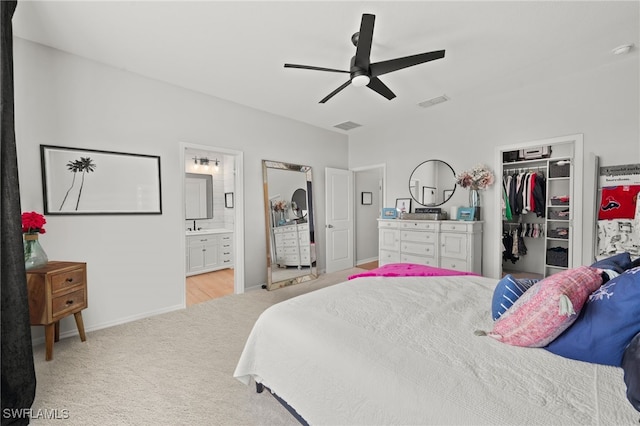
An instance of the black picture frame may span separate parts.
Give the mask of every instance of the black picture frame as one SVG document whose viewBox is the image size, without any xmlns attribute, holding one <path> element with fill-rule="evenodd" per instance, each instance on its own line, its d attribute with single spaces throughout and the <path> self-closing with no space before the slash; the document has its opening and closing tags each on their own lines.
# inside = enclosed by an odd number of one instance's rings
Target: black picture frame
<svg viewBox="0 0 640 426">
<path fill-rule="evenodd" d="M 40 145 L 44 215 L 87 215 L 162 214 L 161 165 L 160 156 L 59 146 L 47 145 Z"/>
<path fill-rule="evenodd" d="M 361 204 L 364 205 L 372 205 L 372 192 L 362 192 L 361 195 Z"/>
<path fill-rule="evenodd" d="M 411 211 L 412 198 L 397 198 L 396 201 L 396 209 L 399 215 L 403 213 L 410 213 Z"/>
<path fill-rule="evenodd" d="M 455 189 L 451 190 L 443 190 L 443 203 L 447 201 L 452 197 L 455 190 Z"/>
<path fill-rule="evenodd" d="M 226 192 L 225 195 L 225 208 L 233 208 L 234 206 L 234 193 L 232 192 Z"/>
</svg>

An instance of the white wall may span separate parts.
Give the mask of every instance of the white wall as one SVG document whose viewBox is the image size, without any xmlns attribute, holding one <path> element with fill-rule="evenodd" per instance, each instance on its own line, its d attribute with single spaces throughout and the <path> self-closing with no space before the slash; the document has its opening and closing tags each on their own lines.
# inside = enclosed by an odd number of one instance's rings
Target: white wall
<svg viewBox="0 0 640 426">
<path fill-rule="evenodd" d="M 481 98 L 452 96 L 450 101 L 422 111 L 419 116 L 402 121 L 357 129 L 349 138 L 349 168 L 382 163 L 387 163 L 387 192 L 385 206 L 393 206 L 394 198 L 409 197 L 408 182 L 411 171 L 422 161 L 435 158 L 448 162 L 457 173 L 480 162 L 494 168 L 495 146 L 505 145 L 578 133 L 584 134 L 584 157 L 587 162 L 590 153 L 600 156 L 601 165 L 627 164 L 640 162 L 639 59 L 637 51 L 625 57 L 617 57 L 610 65 L 547 81 L 542 84 L 523 86 L 519 90 Z M 595 192 L 594 174 L 585 163 L 583 207 L 584 220 L 583 259 L 588 261 L 592 252 Z M 501 252 L 500 242 L 493 238 L 500 224 L 485 222 L 484 232 L 483 271 L 491 272 Z M 500 186 L 495 185 L 482 194 L 482 214 L 484 219 L 492 219 Z M 468 191 L 457 189 L 452 200 L 444 205 L 447 210 L 450 205 L 464 206 L 468 204 Z"/>
<path fill-rule="evenodd" d="M 378 236 L 377 227 L 382 205 L 380 198 L 380 184 L 382 177 L 382 168 L 376 168 L 372 169 L 354 172 L 355 190 L 355 224 L 356 230 L 355 235 L 356 265 L 365 262 L 369 262 L 378 258 Z M 362 205 L 362 192 L 370 192 L 372 195 L 372 205 Z"/>
<path fill-rule="evenodd" d="M 312 166 L 315 189 L 315 207 L 318 229 L 324 228 L 324 167 L 347 168 L 347 140 L 346 136 L 159 82 L 20 39 L 14 41 L 16 129 L 22 211 L 43 211 L 39 145 L 45 144 L 155 155 L 161 156 L 163 215 L 137 216 L 49 216 L 41 243 L 52 260 L 86 261 L 88 266 L 88 308 L 83 313 L 86 329 L 91 330 L 184 306 L 184 232 L 182 190 L 183 166 L 180 162 L 180 143 L 189 143 L 244 151 L 245 215 L 245 289 L 266 283 L 266 269 L 261 160 L 265 158 Z M 72 319 L 66 318 L 61 325 L 62 332 L 76 329 Z M 318 251 L 318 268 L 324 269 L 324 249 Z M 319 247 L 323 247 L 323 233 L 317 233 Z M 36 328 L 33 336 L 40 339 L 43 330 Z"/>
</svg>

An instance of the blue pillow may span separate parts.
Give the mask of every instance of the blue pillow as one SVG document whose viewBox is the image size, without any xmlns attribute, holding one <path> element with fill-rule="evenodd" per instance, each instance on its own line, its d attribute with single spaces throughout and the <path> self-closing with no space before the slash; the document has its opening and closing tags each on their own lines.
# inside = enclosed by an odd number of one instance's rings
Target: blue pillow
<svg viewBox="0 0 640 426">
<path fill-rule="evenodd" d="M 640 411 L 640 332 L 631 341 L 631 342 L 626 349 L 623 357 L 622 366 L 624 373 L 624 381 L 627 387 L 627 398 L 636 410 Z"/>
<path fill-rule="evenodd" d="M 545 347 L 549 351 L 564 357 L 583 361 L 620 367 L 625 349 L 636 334 L 640 332 L 640 267 L 629 270 L 610 280 L 590 295 L 579 316 L 572 326 Z"/>
<path fill-rule="evenodd" d="M 591 265 L 592 267 L 602 269 L 608 269 L 613 270 L 620 274 L 632 266 L 632 262 L 630 257 L 630 253 L 624 252 L 598 261 Z"/>
<path fill-rule="evenodd" d="M 494 291 L 492 301 L 492 314 L 493 320 L 497 320 L 505 312 L 509 309 L 522 294 L 534 284 L 540 280 L 536 279 L 517 279 L 508 273 L 498 282 Z"/>
</svg>

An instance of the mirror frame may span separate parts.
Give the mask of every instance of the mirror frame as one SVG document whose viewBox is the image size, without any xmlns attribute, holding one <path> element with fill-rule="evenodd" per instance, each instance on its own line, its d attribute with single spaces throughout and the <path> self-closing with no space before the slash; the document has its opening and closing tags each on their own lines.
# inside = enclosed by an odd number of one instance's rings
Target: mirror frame
<svg viewBox="0 0 640 426">
<path fill-rule="evenodd" d="M 456 188 L 458 186 L 456 182 L 456 174 L 454 170 L 450 164 L 442 160 L 436 159 L 430 159 L 424 161 L 417 165 L 411 173 L 409 177 L 408 187 L 411 198 L 420 206 L 432 207 L 436 207 L 444 205 L 448 201 L 452 198 Z M 451 192 L 445 200 L 443 195 L 443 201 L 438 204 L 431 204 L 427 205 L 422 203 L 414 197 L 411 186 L 413 174 L 423 165 L 432 161 L 441 163 L 447 166 L 451 170 L 452 174 L 452 188 L 446 188 L 442 189 L 439 184 L 439 187 L 435 189 L 442 192 L 444 194 L 446 190 Z M 424 187 L 419 190 L 423 191 Z"/>
<path fill-rule="evenodd" d="M 185 191 L 185 220 L 204 220 L 213 218 L 213 179 L 212 175 L 208 174 L 192 173 L 185 173 L 185 188 L 186 186 L 186 180 L 190 178 L 193 179 L 200 179 L 205 180 L 206 186 L 206 193 L 207 197 L 206 204 L 206 217 L 199 217 L 193 218 L 187 217 L 186 210 L 186 206 L 188 202 L 186 190 Z"/>
<path fill-rule="evenodd" d="M 267 280 L 266 289 L 271 290 L 316 279 L 318 277 L 317 270 L 316 242 L 314 237 L 315 229 L 313 205 L 312 176 L 312 168 L 308 166 L 268 160 L 262 160 L 265 225 L 266 247 L 267 273 Z M 307 218 L 306 222 L 309 228 L 309 253 L 310 259 L 316 259 L 316 263 L 312 261 L 309 267 L 309 273 L 279 281 L 273 281 L 273 265 L 272 252 L 274 248 L 272 232 L 273 227 L 271 209 L 271 201 L 269 196 L 268 177 L 268 169 L 276 169 L 301 173 L 303 174 L 306 181 L 307 213 Z"/>
</svg>

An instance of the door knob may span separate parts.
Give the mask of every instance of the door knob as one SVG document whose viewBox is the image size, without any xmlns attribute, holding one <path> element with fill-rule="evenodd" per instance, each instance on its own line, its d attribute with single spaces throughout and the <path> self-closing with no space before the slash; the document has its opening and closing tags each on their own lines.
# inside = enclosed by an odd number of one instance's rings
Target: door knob
<svg viewBox="0 0 640 426">
<path fill-rule="evenodd" d="M 333 228 L 334 226 L 330 224 L 326 225 L 327 228 Z"/>
</svg>

